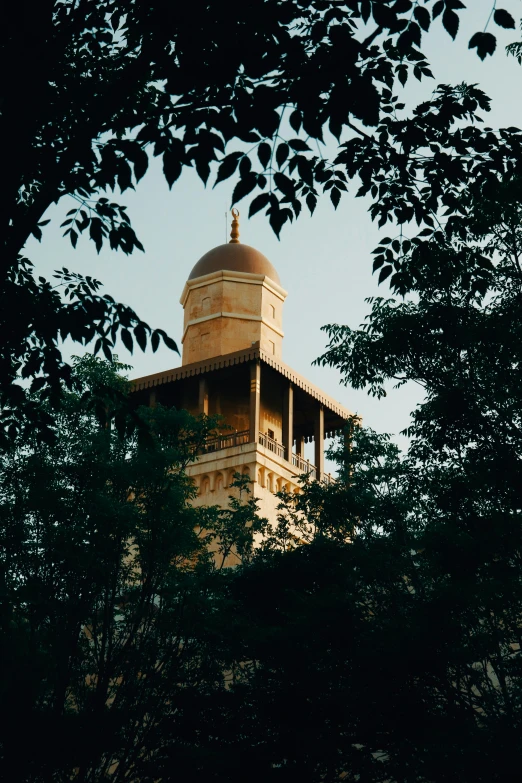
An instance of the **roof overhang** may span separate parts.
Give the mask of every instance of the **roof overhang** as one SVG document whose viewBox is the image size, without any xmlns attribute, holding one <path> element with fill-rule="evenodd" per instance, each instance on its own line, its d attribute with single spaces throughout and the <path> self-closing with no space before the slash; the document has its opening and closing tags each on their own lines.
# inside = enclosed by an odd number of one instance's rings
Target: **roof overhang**
<svg viewBox="0 0 522 783">
<path fill-rule="evenodd" d="M 292 382 L 295 386 L 301 389 L 307 394 L 319 401 L 323 406 L 345 420 L 352 417 L 353 413 L 287 365 L 261 350 L 257 344 L 250 349 L 215 357 L 199 362 L 185 365 L 162 372 L 134 379 L 131 381 L 132 385 L 131 392 L 136 392 L 175 382 L 190 377 L 210 373 L 223 368 L 259 360 L 269 366 Z"/>
</svg>

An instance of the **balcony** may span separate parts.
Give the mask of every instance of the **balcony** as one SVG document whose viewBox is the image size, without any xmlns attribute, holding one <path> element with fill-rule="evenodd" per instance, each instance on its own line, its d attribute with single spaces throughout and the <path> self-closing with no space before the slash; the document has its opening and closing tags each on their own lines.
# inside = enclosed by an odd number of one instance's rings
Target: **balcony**
<svg viewBox="0 0 522 783">
<path fill-rule="evenodd" d="M 230 434 L 222 435 L 208 440 L 203 450 L 203 453 L 209 453 L 237 446 L 246 445 L 249 441 L 249 430 L 242 431 Z"/>
<path fill-rule="evenodd" d="M 238 446 L 244 445 L 249 443 L 249 430 L 246 430 L 224 435 L 221 435 L 208 440 L 201 453 L 210 453 Z M 284 446 L 279 442 L 264 433 L 258 432 L 258 443 L 269 451 L 273 453 L 278 457 L 288 462 Z M 307 474 L 313 479 L 317 479 L 317 468 L 307 460 L 300 455 L 293 453 L 291 455 L 291 464 L 296 470 L 296 475 Z M 322 481 L 328 484 L 334 483 L 335 479 L 329 474 L 324 473 L 322 477 Z"/>
</svg>

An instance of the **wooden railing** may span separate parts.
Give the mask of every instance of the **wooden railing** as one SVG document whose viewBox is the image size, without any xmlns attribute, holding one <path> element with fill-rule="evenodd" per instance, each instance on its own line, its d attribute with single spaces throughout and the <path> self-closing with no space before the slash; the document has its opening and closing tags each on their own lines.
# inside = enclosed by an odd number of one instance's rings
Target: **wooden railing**
<svg viewBox="0 0 522 783">
<path fill-rule="evenodd" d="M 285 449 L 283 445 L 270 437 L 264 433 L 259 432 L 259 444 L 263 446 L 274 453 L 281 458 L 285 459 Z"/>
<path fill-rule="evenodd" d="M 204 448 L 202 449 L 203 453 L 209 453 L 249 443 L 250 433 L 248 429 L 243 431 L 218 436 L 208 440 Z M 313 479 L 317 479 L 317 468 L 307 460 L 298 454 L 291 453 L 291 465 L 296 468 L 296 474 L 307 474 Z M 279 457 L 288 461 L 286 455 L 284 446 L 264 433 L 259 432 L 258 443 Z M 329 474 L 323 474 L 321 480 L 327 484 L 332 484 L 337 480 Z"/>
<path fill-rule="evenodd" d="M 223 435 L 208 440 L 205 446 L 204 451 L 207 453 L 237 446 L 243 445 L 249 442 L 249 430 L 242 431 Z"/>
<path fill-rule="evenodd" d="M 303 459 L 300 455 L 292 453 L 292 465 L 296 467 L 299 474 L 305 473 L 310 475 L 310 477 L 315 479 L 317 475 L 317 471 L 315 466 L 311 464 L 308 460 Z"/>
</svg>

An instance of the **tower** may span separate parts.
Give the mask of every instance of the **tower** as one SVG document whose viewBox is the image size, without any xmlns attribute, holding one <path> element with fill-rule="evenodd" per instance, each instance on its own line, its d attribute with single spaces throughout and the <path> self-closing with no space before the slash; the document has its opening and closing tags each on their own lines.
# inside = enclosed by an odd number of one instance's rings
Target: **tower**
<svg viewBox="0 0 522 783">
<path fill-rule="evenodd" d="M 230 243 L 210 249 L 194 266 L 185 285 L 180 301 L 184 309 L 182 366 L 133 380 L 133 394 L 138 404 L 161 404 L 185 409 L 192 413 L 221 414 L 227 425 L 188 469 L 198 488 L 197 505 L 228 505 L 229 486 L 235 472 L 247 473 L 253 483 L 253 492 L 260 502 L 260 513 L 275 522 L 278 500 L 273 494 L 284 487 L 289 491 L 299 491 L 297 476 L 309 472 L 313 479 L 331 481 L 324 469 L 324 439 L 342 430 L 350 412 L 292 369 L 282 361 L 283 307 L 287 294 L 272 263 L 260 251 L 239 242 L 239 213 L 234 209 Z M 304 443 L 314 440 L 314 463 L 305 460 Z"/>
</svg>

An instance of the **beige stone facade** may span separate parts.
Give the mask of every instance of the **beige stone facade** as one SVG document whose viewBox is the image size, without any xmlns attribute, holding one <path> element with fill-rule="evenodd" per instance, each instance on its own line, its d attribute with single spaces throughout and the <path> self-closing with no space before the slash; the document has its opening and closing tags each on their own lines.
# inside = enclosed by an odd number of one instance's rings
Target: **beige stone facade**
<svg viewBox="0 0 522 783">
<path fill-rule="evenodd" d="M 324 438 L 343 430 L 349 411 L 282 362 L 283 324 L 283 306 L 287 293 L 281 286 L 277 272 L 267 258 L 253 248 L 239 244 L 236 220 L 232 243 L 215 248 L 203 256 L 193 269 L 183 290 L 181 302 L 184 309 L 183 356 L 181 367 L 136 379 L 132 388 L 136 404 L 161 404 L 187 410 L 191 413 L 220 414 L 226 424 L 189 469 L 198 489 L 197 505 L 228 506 L 232 477 L 235 472 L 248 473 L 263 516 L 275 522 L 278 501 L 274 493 L 284 488 L 291 492 L 299 491 L 298 476 L 307 472 L 316 480 L 330 480 L 324 469 Z M 307 462 L 304 457 L 304 443 L 308 441 L 314 441 L 314 463 Z"/>
<path fill-rule="evenodd" d="M 199 362 L 212 357 L 224 355 L 249 347 L 258 342 L 263 351 L 278 358 L 282 358 L 283 321 L 283 306 L 287 293 L 282 287 L 265 275 L 253 273 L 218 271 L 187 281 L 181 299 L 184 308 L 183 355 L 183 364 Z"/>
</svg>

